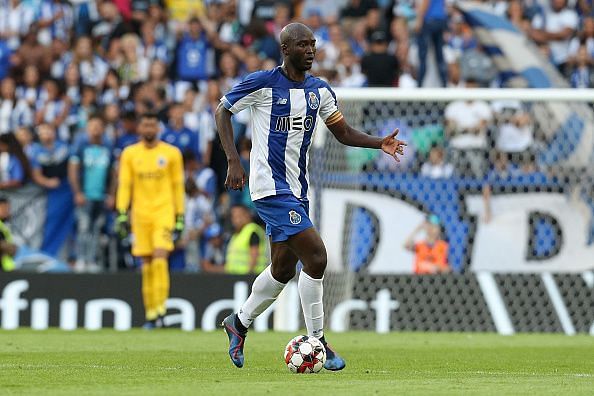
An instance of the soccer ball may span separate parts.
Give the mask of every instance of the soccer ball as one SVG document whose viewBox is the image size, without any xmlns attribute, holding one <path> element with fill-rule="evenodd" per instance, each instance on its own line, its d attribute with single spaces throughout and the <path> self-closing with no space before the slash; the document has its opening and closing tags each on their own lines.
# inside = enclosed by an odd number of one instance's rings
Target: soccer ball
<svg viewBox="0 0 594 396">
<path fill-rule="evenodd" d="M 326 360 L 326 352 L 324 346 L 317 338 L 304 335 L 299 335 L 290 340 L 285 349 L 284 355 L 284 359 L 290 371 L 294 373 L 317 373 L 322 369 Z"/>
</svg>

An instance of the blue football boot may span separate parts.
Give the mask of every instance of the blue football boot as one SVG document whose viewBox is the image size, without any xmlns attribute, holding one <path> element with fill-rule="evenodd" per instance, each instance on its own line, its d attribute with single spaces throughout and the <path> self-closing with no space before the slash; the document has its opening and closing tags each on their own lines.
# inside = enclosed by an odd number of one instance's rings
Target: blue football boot
<svg viewBox="0 0 594 396">
<path fill-rule="evenodd" d="M 235 322 L 236 314 L 231 314 L 223 320 L 222 324 L 221 324 L 229 339 L 229 355 L 234 365 L 239 368 L 243 367 L 244 361 L 244 357 L 243 350 L 246 336 L 248 332 L 242 332 L 236 327 Z"/>
<path fill-rule="evenodd" d="M 326 350 L 326 360 L 324 366 L 326 370 L 334 371 L 338 371 L 344 369 L 346 365 L 345 360 L 332 350 L 323 337 L 320 340 L 324 346 Z"/>
</svg>

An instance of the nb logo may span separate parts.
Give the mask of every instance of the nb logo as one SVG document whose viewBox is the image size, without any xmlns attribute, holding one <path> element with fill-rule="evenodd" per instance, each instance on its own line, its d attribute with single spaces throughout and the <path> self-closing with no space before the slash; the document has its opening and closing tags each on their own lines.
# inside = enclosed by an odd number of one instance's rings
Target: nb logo
<svg viewBox="0 0 594 396">
<path fill-rule="evenodd" d="M 287 99 L 285 98 L 279 98 L 276 104 L 283 105 L 287 104 Z"/>
</svg>

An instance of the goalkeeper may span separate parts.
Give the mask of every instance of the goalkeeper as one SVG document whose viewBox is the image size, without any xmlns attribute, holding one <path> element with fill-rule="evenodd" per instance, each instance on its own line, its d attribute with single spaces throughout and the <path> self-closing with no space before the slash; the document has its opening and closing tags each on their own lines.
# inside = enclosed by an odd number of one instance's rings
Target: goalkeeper
<svg viewBox="0 0 594 396">
<path fill-rule="evenodd" d="M 166 312 L 166 304 L 170 286 L 168 264 L 168 257 L 183 230 L 184 224 L 184 179 L 182 155 L 177 148 L 158 139 L 159 121 L 155 113 L 145 113 L 139 118 L 138 131 L 141 141 L 128 147 L 122 152 L 119 168 L 119 178 L 116 203 L 118 214 L 116 221 L 116 232 L 120 238 L 125 238 L 131 230 L 132 236 L 132 254 L 141 258 L 142 264 L 142 293 L 146 317 L 145 328 L 150 329 L 163 326 L 163 318 Z"/>
</svg>

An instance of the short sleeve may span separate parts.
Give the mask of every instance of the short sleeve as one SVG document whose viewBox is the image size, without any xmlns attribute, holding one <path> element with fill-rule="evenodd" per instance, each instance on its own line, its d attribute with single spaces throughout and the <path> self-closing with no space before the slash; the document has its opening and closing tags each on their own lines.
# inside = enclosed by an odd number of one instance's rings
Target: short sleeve
<svg viewBox="0 0 594 396">
<path fill-rule="evenodd" d="M 576 12 L 572 10 L 566 10 L 563 16 L 563 20 L 564 28 L 570 28 L 575 31 L 578 27 L 579 23 L 579 18 Z"/>
<path fill-rule="evenodd" d="M 229 92 L 220 99 L 225 108 L 235 114 L 249 107 L 258 103 L 260 96 L 260 91 L 264 86 L 267 81 L 267 72 L 256 72 L 247 76 L 243 81 L 238 84 Z"/>
<path fill-rule="evenodd" d="M 320 107 L 319 114 L 322 119 L 326 124 L 326 125 L 330 125 L 338 121 L 343 118 L 343 117 L 338 108 L 336 96 L 332 89 L 328 85 L 319 89 L 321 102 Z"/>
</svg>

